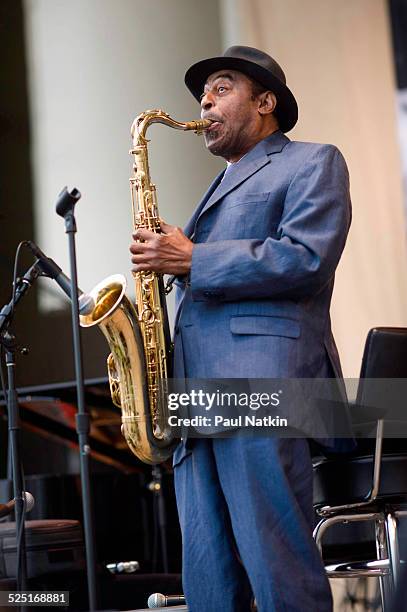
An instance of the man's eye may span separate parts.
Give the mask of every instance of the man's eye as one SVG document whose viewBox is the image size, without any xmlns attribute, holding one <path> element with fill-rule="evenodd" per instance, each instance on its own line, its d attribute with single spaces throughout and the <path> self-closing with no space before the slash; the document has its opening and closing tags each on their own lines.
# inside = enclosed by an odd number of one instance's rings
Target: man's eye
<svg viewBox="0 0 407 612">
<path fill-rule="evenodd" d="M 218 93 L 222 93 L 227 90 L 226 89 L 224 86 L 219 86 L 218 89 Z"/>
</svg>

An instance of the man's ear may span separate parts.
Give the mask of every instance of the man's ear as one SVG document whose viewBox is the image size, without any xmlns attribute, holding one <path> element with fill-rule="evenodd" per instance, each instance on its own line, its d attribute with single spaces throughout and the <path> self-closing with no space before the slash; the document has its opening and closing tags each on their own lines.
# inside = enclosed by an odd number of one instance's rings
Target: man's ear
<svg viewBox="0 0 407 612">
<path fill-rule="evenodd" d="M 275 110 L 277 103 L 276 97 L 274 93 L 270 91 L 267 91 L 259 95 L 259 103 L 258 110 L 259 114 L 263 115 L 270 114 Z"/>
</svg>

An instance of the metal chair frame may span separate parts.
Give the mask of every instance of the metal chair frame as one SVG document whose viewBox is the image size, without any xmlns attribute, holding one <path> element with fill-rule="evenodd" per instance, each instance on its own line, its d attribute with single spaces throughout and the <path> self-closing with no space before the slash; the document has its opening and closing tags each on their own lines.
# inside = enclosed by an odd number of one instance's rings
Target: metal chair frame
<svg viewBox="0 0 407 612">
<path fill-rule="evenodd" d="M 326 571 L 329 578 L 359 577 L 379 577 L 382 606 L 384 612 L 387 609 L 395 590 L 399 576 L 400 562 L 399 546 L 397 534 L 398 520 L 407 516 L 407 510 L 396 509 L 391 505 L 384 504 L 382 510 L 375 510 L 371 507 L 375 504 L 379 492 L 382 455 L 384 419 L 377 419 L 376 437 L 371 488 L 361 501 L 353 503 L 332 506 L 326 505 L 316 511 L 322 517 L 314 530 L 313 535 L 322 557 L 322 538 L 329 527 L 339 523 L 346 524 L 352 522 L 375 521 L 375 532 L 377 559 L 372 561 L 367 561 L 346 563 L 339 563 L 325 566 Z"/>
</svg>

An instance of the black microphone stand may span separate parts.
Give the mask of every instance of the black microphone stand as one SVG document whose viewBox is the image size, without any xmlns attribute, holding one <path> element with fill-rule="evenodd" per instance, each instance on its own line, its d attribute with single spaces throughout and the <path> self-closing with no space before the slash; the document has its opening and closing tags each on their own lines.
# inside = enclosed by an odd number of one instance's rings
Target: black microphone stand
<svg viewBox="0 0 407 612">
<path fill-rule="evenodd" d="M 74 213 L 74 206 L 82 195 L 75 187 L 69 193 L 66 186 L 57 197 L 56 212 L 65 219 L 65 231 L 68 235 L 71 277 L 71 289 L 72 321 L 78 408 L 76 416 L 76 427 L 79 444 L 82 494 L 86 555 L 89 604 L 90 610 L 93 611 L 97 609 L 96 582 L 96 563 L 95 544 L 92 507 L 92 499 L 90 481 L 90 456 L 89 433 L 90 428 L 89 415 L 85 404 L 84 389 L 82 351 L 79 321 L 79 313 L 76 256 L 75 242 L 76 224 Z"/>
<path fill-rule="evenodd" d="M 18 406 L 18 399 L 15 382 L 15 357 L 18 347 L 16 338 L 10 329 L 15 307 L 31 286 L 35 279 L 42 274 L 36 262 L 27 272 L 21 280 L 16 283 L 15 294 L 10 302 L 4 306 L 0 312 L 0 343 L 4 346 L 8 381 L 7 388 L 8 436 L 8 455 L 12 470 L 13 490 L 15 502 L 16 536 L 17 561 L 16 576 L 17 591 L 24 591 L 27 587 L 27 565 L 25 539 L 24 510 L 25 498 L 23 488 L 23 470 L 20 447 L 20 422 Z M 8 467 L 8 477 L 10 476 Z"/>
<path fill-rule="evenodd" d="M 166 529 L 167 525 L 165 503 L 162 481 L 162 472 L 160 466 L 154 464 L 152 471 L 153 480 L 147 486 L 154 496 L 154 504 L 157 504 L 155 509 L 158 515 L 158 524 L 162 558 L 162 565 L 164 573 L 168 574 L 169 569 L 168 564 L 167 538 Z"/>
</svg>

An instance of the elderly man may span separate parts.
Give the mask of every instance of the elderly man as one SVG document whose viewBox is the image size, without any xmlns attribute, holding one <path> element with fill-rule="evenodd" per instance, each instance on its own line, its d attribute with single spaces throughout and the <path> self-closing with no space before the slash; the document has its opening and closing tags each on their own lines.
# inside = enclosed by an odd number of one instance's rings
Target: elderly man
<svg viewBox="0 0 407 612">
<path fill-rule="evenodd" d="M 201 116 L 213 122 L 203 137 L 210 152 L 227 160 L 227 167 L 211 184 L 184 231 L 163 223 L 161 236 L 139 229 L 131 248 L 134 270 L 151 270 L 176 275 L 180 280 L 175 335 L 175 376 L 190 378 L 307 378 L 341 376 L 339 359 L 331 331 L 329 313 L 335 270 L 345 244 L 351 218 L 348 175 L 342 155 L 334 146 L 289 141 L 285 135 L 297 122 L 297 105 L 279 65 L 267 54 L 249 47 L 237 46 L 229 48 L 222 57 L 211 58 L 195 64 L 186 72 L 185 83 L 201 105 Z M 183 543 L 183 583 L 189 609 L 193 612 L 249 611 L 253 594 L 260 612 L 327 612 L 333 608 L 329 585 L 312 538 L 312 467 L 306 439 L 250 438 L 238 437 L 182 441 L 174 454 L 174 475 Z"/>
</svg>

